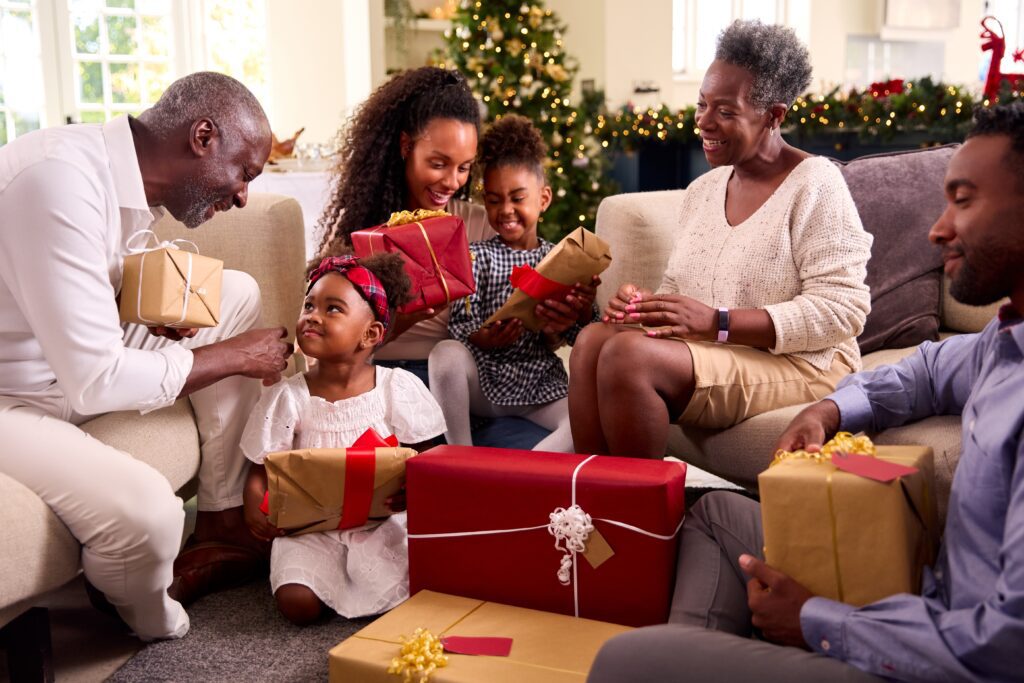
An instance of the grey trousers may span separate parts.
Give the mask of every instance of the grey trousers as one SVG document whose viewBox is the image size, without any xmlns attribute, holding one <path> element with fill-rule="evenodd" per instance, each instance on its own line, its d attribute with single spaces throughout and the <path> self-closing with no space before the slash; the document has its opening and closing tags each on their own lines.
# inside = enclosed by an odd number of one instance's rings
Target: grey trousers
<svg viewBox="0 0 1024 683">
<path fill-rule="evenodd" d="M 761 683 L 804 681 L 877 682 L 881 680 L 842 662 L 800 649 L 751 639 L 751 615 L 747 605 L 746 576 L 738 566 L 738 557 L 744 552 L 761 558 L 763 542 L 759 504 L 736 493 L 714 492 L 703 496 L 689 513 L 681 533 L 677 583 L 670 614 L 670 624 L 637 629 L 611 639 L 598 652 L 587 683 L 666 683 L 672 681 L 757 681 Z"/>
</svg>

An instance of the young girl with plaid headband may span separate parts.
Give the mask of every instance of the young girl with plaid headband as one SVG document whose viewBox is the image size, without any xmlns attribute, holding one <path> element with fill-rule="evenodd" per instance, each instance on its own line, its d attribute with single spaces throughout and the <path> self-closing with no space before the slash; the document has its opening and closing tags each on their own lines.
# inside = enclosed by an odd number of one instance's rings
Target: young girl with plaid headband
<svg viewBox="0 0 1024 683">
<path fill-rule="evenodd" d="M 538 131 L 525 117 L 508 115 L 493 123 L 481 140 L 478 162 L 483 168 L 485 206 L 490 226 L 496 234 L 489 239 L 471 244 L 476 292 L 463 301 L 452 304 L 448 329 L 453 339 L 438 343 L 429 355 L 429 386 L 441 403 L 448 427 L 446 438 L 449 444 L 472 445 L 470 415 L 488 417 L 519 416 L 553 432 L 535 445 L 535 450 L 573 452 L 568 409 L 568 377 L 555 349 L 564 344 L 572 344 L 583 326 L 597 319 L 594 301 L 598 279 L 577 284 L 565 298 L 540 301 L 534 312 L 546 323 L 540 332 L 527 331 L 519 319 L 506 319 L 487 325 L 483 323 L 503 305 L 514 290 L 508 278 L 516 266 L 536 266 L 555 246 L 537 235 L 538 220 L 553 198 L 545 177 L 546 147 Z"/>
<path fill-rule="evenodd" d="M 374 351 L 385 338 L 397 307 L 408 301 L 410 283 L 399 256 L 388 254 L 358 260 L 350 255 L 325 257 L 309 274 L 309 286 L 296 329 L 296 341 L 306 357 L 316 359 L 310 370 L 279 382 L 265 391 L 249 419 L 241 441 L 242 450 L 252 462 L 246 486 L 244 506 L 248 527 L 257 538 L 273 541 L 270 566 L 271 585 L 280 612 L 293 623 L 304 624 L 318 619 L 325 605 L 347 618 L 385 612 L 408 597 L 408 569 L 405 512 L 353 529 L 284 536 L 259 509 L 268 485 L 263 462 L 268 453 L 303 448 L 347 448 L 370 427 L 383 437 L 395 435 L 401 444 L 416 448 L 442 433 L 446 427 L 439 407 L 420 380 L 405 370 L 375 366 L 372 361 Z"/>
</svg>

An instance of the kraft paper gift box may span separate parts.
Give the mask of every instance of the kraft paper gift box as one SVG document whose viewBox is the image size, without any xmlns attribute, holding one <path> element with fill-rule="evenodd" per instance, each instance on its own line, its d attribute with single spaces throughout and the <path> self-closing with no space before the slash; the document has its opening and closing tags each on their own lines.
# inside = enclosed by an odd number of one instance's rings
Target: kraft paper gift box
<svg viewBox="0 0 1024 683">
<path fill-rule="evenodd" d="M 369 229 L 352 232 L 351 239 L 355 255 L 361 258 L 381 253 L 397 253 L 405 262 L 405 270 L 411 281 L 412 301 L 399 309 L 403 314 L 435 307 L 441 307 L 476 291 L 466 229 L 461 218 L 438 211 L 419 210 L 415 212 L 397 212 L 386 224 Z"/>
<path fill-rule="evenodd" d="M 169 245 L 125 256 L 120 295 L 119 312 L 121 321 L 151 326 L 163 326 L 177 328 L 196 328 L 213 327 L 219 324 L 223 261 Z"/>
<path fill-rule="evenodd" d="M 295 535 L 299 534 L 357 527 L 374 518 L 383 518 L 393 513 L 384 502 L 400 490 L 404 482 L 406 461 L 417 453 L 413 450 L 396 446 L 384 447 L 378 446 L 341 449 L 302 449 L 268 454 L 264 463 L 268 479 L 267 512 L 271 523 Z"/>
<path fill-rule="evenodd" d="M 510 318 L 520 318 L 528 330 L 539 331 L 546 323 L 536 316 L 535 309 L 538 301 L 550 298 L 560 300 L 570 292 L 576 282 L 589 286 L 593 275 L 598 275 L 608 268 L 611 262 L 610 246 L 591 232 L 583 228 L 578 228 L 563 239 L 540 261 L 535 269 L 525 266 L 516 268 L 510 278 L 515 289 L 504 305 L 484 322 L 487 324 Z"/>
<path fill-rule="evenodd" d="M 411 593 L 424 589 L 633 626 L 666 622 L 675 579 L 679 528 L 683 520 L 685 465 L 678 462 L 442 445 L 425 452 L 407 463 L 407 481 L 410 581 Z M 551 531 L 578 531 L 581 515 L 589 515 L 594 531 L 575 536 L 578 552 L 568 551 L 569 539 L 556 537 Z"/>
<path fill-rule="evenodd" d="M 844 471 L 830 462 L 805 459 L 785 459 L 758 475 L 766 562 L 797 580 L 816 595 L 858 606 L 863 606 L 897 593 L 920 594 L 923 566 L 933 563 L 938 540 L 934 492 L 933 456 L 931 448 L 915 446 L 877 446 L 878 459 L 918 469 L 916 473 L 902 476 L 885 483 Z"/>
<path fill-rule="evenodd" d="M 404 678 L 387 672 L 393 658 L 399 655 L 403 638 L 411 638 L 416 628 L 426 628 L 435 636 L 504 637 L 513 639 L 508 657 L 447 654 L 448 663 L 430 674 L 429 683 L 583 683 L 601 645 L 613 636 L 629 631 L 628 627 L 503 605 L 428 591 L 422 591 L 330 650 L 329 657 L 329 682 L 334 683 L 397 683 Z"/>
</svg>

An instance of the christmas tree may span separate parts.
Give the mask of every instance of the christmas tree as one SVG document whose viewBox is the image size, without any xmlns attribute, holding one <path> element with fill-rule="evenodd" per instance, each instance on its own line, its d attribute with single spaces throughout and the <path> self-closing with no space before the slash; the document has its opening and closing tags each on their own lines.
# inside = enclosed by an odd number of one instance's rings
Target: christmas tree
<svg viewBox="0 0 1024 683">
<path fill-rule="evenodd" d="M 452 18 L 452 27 L 445 32 L 446 52 L 434 58 L 439 65 L 461 71 L 485 106 L 491 122 L 510 112 L 525 116 L 538 127 L 549 146 L 548 180 L 554 195 L 551 206 L 541 219 L 538 230 L 544 238 L 556 241 L 578 227 L 594 228 L 597 207 L 601 199 L 615 191 L 605 175 L 608 162 L 602 151 L 602 143 L 594 134 L 588 113 L 570 102 L 573 81 L 578 70 L 577 62 L 565 53 L 562 43 L 566 28 L 540 0 L 529 2 L 505 0 L 463 0 Z"/>
</svg>

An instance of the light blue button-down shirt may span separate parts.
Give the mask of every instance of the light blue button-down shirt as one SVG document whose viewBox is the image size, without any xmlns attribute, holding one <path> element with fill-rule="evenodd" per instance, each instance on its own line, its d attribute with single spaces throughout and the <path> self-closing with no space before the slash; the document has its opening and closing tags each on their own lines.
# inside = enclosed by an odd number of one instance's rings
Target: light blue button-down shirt
<svg viewBox="0 0 1024 683">
<path fill-rule="evenodd" d="M 801 628 L 809 645 L 818 652 L 882 677 L 912 681 L 1024 681 L 1024 402 L 1024 323 L 1008 306 L 979 334 L 956 336 L 940 343 L 926 343 L 901 363 L 846 377 L 829 398 L 839 406 L 843 431 L 881 430 L 933 415 L 962 414 L 962 452 L 953 482 L 943 542 L 934 568 L 924 574 L 922 596 L 899 594 L 860 608 L 817 597 L 806 602 L 801 612 Z"/>
</svg>

